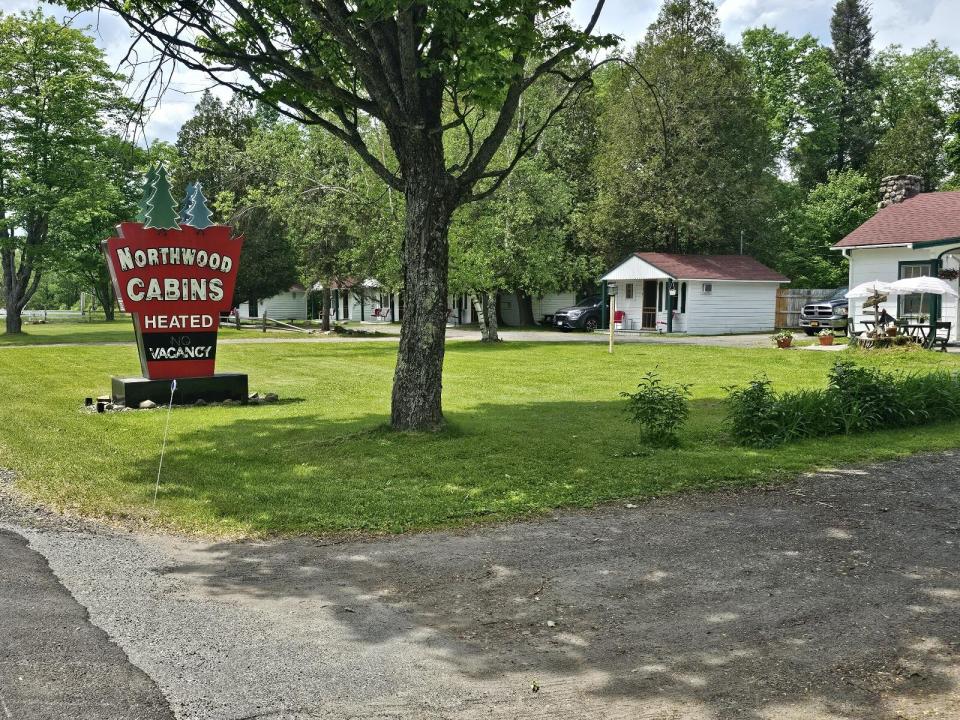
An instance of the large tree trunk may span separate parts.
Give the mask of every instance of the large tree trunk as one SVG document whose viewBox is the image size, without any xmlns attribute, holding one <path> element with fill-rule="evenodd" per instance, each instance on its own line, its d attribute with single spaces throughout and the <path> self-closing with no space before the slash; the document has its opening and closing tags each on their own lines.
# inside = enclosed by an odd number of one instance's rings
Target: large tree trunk
<svg viewBox="0 0 960 720">
<path fill-rule="evenodd" d="M 115 299 L 113 293 L 111 281 L 107 280 L 106 284 L 99 287 L 95 287 L 94 294 L 100 302 L 103 309 L 106 321 L 111 322 L 115 320 Z"/>
<path fill-rule="evenodd" d="M 500 342 L 496 313 L 493 308 L 496 299 L 491 297 L 489 293 L 483 291 L 478 293 L 479 305 L 479 314 L 481 337 L 481 342 Z"/>
<path fill-rule="evenodd" d="M 405 305 L 392 395 L 391 424 L 395 430 L 437 430 L 443 423 L 441 398 L 448 287 L 448 231 L 452 213 L 456 205 L 456 189 L 442 163 L 442 147 L 434 140 L 416 149 L 418 162 L 405 163 L 412 171 L 406 178 L 406 221 L 403 252 Z"/>
<path fill-rule="evenodd" d="M 517 292 L 520 326 L 532 326 L 537 324 L 533 314 L 532 298 L 528 293 L 521 291 Z"/>
<path fill-rule="evenodd" d="M 22 333 L 22 309 L 10 305 L 9 298 L 6 304 L 5 330 L 7 334 L 17 334 Z"/>
<path fill-rule="evenodd" d="M 330 330 L 331 291 L 326 282 L 324 286 L 321 290 L 321 328 L 324 332 Z"/>
<path fill-rule="evenodd" d="M 0 252 L 3 268 L 4 303 L 6 312 L 5 327 L 7 334 L 17 334 L 22 333 L 22 313 L 27 304 L 38 288 L 41 276 L 25 258 L 21 258 L 21 265 L 17 267 L 14 251 L 8 249 Z"/>
</svg>

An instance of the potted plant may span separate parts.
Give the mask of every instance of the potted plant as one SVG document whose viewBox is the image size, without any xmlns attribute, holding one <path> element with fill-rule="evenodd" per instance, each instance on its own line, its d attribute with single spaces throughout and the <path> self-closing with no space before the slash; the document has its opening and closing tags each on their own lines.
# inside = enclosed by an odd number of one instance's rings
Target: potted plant
<svg viewBox="0 0 960 720">
<path fill-rule="evenodd" d="M 819 340 L 820 346 L 829 346 L 834 344 L 835 337 L 832 331 L 826 329 L 817 334 Z"/>
<path fill-rule="evenodd" d="M 776 343 L 777 347 L 783 349 L 791 347 L 793 338 L 794 336 L 792 332 L 788 330 L 781 330 L 781 331 L 772 336 L 772 338 Z"/>
</svg>

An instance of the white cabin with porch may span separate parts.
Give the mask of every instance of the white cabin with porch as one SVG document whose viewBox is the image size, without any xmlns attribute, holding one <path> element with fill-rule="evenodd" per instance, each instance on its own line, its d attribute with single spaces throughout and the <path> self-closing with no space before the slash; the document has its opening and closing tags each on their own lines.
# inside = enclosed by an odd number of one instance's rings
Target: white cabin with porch
<svg viewBox="0 0 960 720">
<path fill-rule="evenodd" d="M 361 281 L 348 278 L 343 280 L 331 282 L 331 320 L 343 322 L 348 321 L 368 323 L 393 322 L 399 323 L 403 317 L 404 305 L 403 292 L 384 287 L 378 280 L 371 278 Z M 470 325 L 479 322 L 479 299 L 469 293 L 453 293 L 448 296 L 448 326 Z M 546 315 L 550 315 L 560 308 L 575 305 L 577 295 L 570 291 L 531 296 L 531 304 L 535 322 L 541 322 Z M 506 326 L 520 325 L 520 302 L 517 293 L 497 292 L 500 313 Z M 317 283 L 312 289 L 317 292 L 323 289 L 322 283 Z"/>
<path fill-rule="evenodd" d="M 306 320 L 308 316 L 307 303 L 308 292 L 302 284 L 295 284 L 288 290 L 271 297 L 260 300 L 257 304 L 256 312 L 252 317 L 250 307 L 248 302 L 241 303 L 238 308 L 240 316 L 244 318 L 261 317 L 265 314 L 270 318 L 278 320 Z"/>
<path fill-rule="evenodd" d="M 689 255 L 653 252 L 637 252 L 626 259 L 601 278 L 605 284 L 616 283 L 614 320 L 617 329 L 625 331 L 680 332 L 695 334 L 721 334 L 763 332 L 773 330 L 775 325 L 777 289 L 789 279 L 746 255 Z"/>
<path fill-rule="evenodd" d="M 919 176 L 901 175 L 884 178 L 881 187 L 882 199 L 877 213 L 835 245 L 833 249 L 842 252 L 849 262 L 849 287 L 876 280 L 887 282 L 923 276 L 941 277 L 955 286 L 960 272 L 960 191 L 921 193 L 922 180 Z M 894 318 L 919 323 L 940 320 L 952 323 L 951 337 L 955 338 L 960 324 L 960 306 L 956 297 L 928 295 L 892 296 L 879 306 Z M 849 310 L 854 332 L 866 330 L 865 321 L 873 321 L 875 315 L 872 308 L 864 309 L 864 299 L 850 299 Z"/>
</svg>

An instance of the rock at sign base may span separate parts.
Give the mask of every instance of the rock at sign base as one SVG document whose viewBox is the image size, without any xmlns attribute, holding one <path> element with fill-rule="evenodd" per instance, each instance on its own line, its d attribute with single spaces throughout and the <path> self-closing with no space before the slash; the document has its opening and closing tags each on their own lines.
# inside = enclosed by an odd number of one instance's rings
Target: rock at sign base
<svg viewBox="0 0 960 720">
<path fill-rule="evenodd" d="M 279 398 L 276 393 L 266 393 L 264 396 L 264 401 L 269 403 L 278 402 Z"/>
<path fill-rule="evenodd" d="M 145 400 L 139 403 L 139 409 L 152 409 L 157 407 L 156 403 L 150 400 Z"/>
<path fill-rule="evenodd" d="M 206 406 L 208 403 L 204 400 L 202 398 L 197 400 L 194 404 L 196 406 Z"/>
</svg>

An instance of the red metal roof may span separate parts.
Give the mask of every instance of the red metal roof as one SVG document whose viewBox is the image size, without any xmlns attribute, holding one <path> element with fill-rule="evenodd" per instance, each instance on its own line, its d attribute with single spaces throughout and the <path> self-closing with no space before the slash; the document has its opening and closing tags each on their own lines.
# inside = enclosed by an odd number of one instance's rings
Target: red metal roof
<svg viewBox="0 0 960 720">
<path fill-rule="evenodd" d="M 836 248 L 930 242 L 955 238 L 960 238 L 960 191 L 922 193 L 899 203 L 894 203 L 882 209 L 835 245 Z"/>
<path fill-rule="evenodd" d="M 760 281 L 789 282 L 788 278 L 747 255 L 689 255 L 654 252 L 639 252 L 634 255 L 676 279 L 693 279 L 739 281 Z"/>
</svg>

